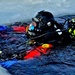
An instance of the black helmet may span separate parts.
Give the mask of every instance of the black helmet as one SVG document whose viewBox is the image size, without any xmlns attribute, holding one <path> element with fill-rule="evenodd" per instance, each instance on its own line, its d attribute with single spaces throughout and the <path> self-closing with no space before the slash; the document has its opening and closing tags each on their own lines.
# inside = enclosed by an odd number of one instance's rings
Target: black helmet
<svg viewBox="0 0 75 75">
<path fill-rule="evenodd" d="M 51 25 L 53 25 L 54 21 L 54 17 L 53 14 L 47 11 L 41 11 L 37 13 L 37 14 L 33 19 L 32 17 L 32 21 L 35 21 L 38 25 L 39 29 L 41 27 L 47 27 Z"/>
</svg>

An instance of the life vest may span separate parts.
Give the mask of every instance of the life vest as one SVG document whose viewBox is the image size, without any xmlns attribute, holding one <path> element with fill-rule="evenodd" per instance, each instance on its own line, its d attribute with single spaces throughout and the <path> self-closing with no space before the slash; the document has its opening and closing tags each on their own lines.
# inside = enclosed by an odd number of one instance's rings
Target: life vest
<svg viewBox="0 0 75 75">
<path fill-rule="evenodd" d="M 41 46 L 35 47 L 35 48 L 29 51 L 27 51 L 25 57 L 24 55 L 24 59 L 29 59 L 41 56 L 43 54 L 48 54 L 53 46 L 52 44 L 44 44 Z"/>
</svg>

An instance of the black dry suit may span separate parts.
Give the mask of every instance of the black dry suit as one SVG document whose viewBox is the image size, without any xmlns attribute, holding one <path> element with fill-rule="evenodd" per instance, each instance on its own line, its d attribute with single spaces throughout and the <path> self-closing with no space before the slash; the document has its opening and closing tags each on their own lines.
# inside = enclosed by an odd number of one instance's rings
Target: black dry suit
<svg viewBox="0 0 75 75">
<path fill-rule="evenodd" d="M 27 36 L 28 35 L 31 39 L 33 36 L 34 39 L 32 40 L 35 40 L 38 44 L 38 42 L 41 43 L 46 43 L 50 42 L 51 44 L 51 42 L 60 41 L 62 37 L 63 40 L 62 35 L 63 37 L 63 31 L 62 33 L 63 26 L 59 24 L 55 21 L 53 16 L 52 13 L 45 11 L 42 11 L 38 12 L 38 14 L 34 17 L 36 18 L 32 18 L 32 22 L 33 21 L 37 24 L 36 28 L 35 26 L 33 30 L 28 30 Z M 30 34 L 31 33 L 33 34 Z"/>
</svg>

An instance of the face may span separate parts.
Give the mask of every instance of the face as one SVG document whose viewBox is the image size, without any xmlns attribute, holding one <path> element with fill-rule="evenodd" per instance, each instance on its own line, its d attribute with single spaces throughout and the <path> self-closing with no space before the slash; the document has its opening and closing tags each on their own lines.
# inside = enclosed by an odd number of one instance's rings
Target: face
<svg viewBox="0 0 75 75">
<path fill-rule="evenodd" d="M 34 26 L 35 28 L 37 26 L 36 22 L 32 21 L 32 23 Z"/>
<path fill-rule="evenodd" d="M 36 22 L 32 21 L 32 22 L 29 26 L 29 30 L 35 30 L 33 29 L 37 26 Z"/>
</svg>

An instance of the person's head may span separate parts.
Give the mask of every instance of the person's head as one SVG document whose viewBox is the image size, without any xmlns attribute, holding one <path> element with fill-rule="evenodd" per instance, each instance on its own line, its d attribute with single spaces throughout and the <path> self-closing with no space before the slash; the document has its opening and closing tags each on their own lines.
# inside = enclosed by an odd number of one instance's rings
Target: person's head
<svg viewBox="0 0 75 75">
<path fill-rule="evenodd" d="M 33 19 L 32 17 L 32 22 L 34 25 L 35 26 L 40 27 L 38 28 L 44 27 L 48 27 L 54 24 L 54 18 L 53 14 L 47 11 L 40 11 L 40 13 L 39 11 Z"/>
<path fill-rule="evenodd" d="M 37 22 L 33 21 L 32 22 L 32 26 L 33 24 L 35 28 L 37 26 Z"/>
</svg>

